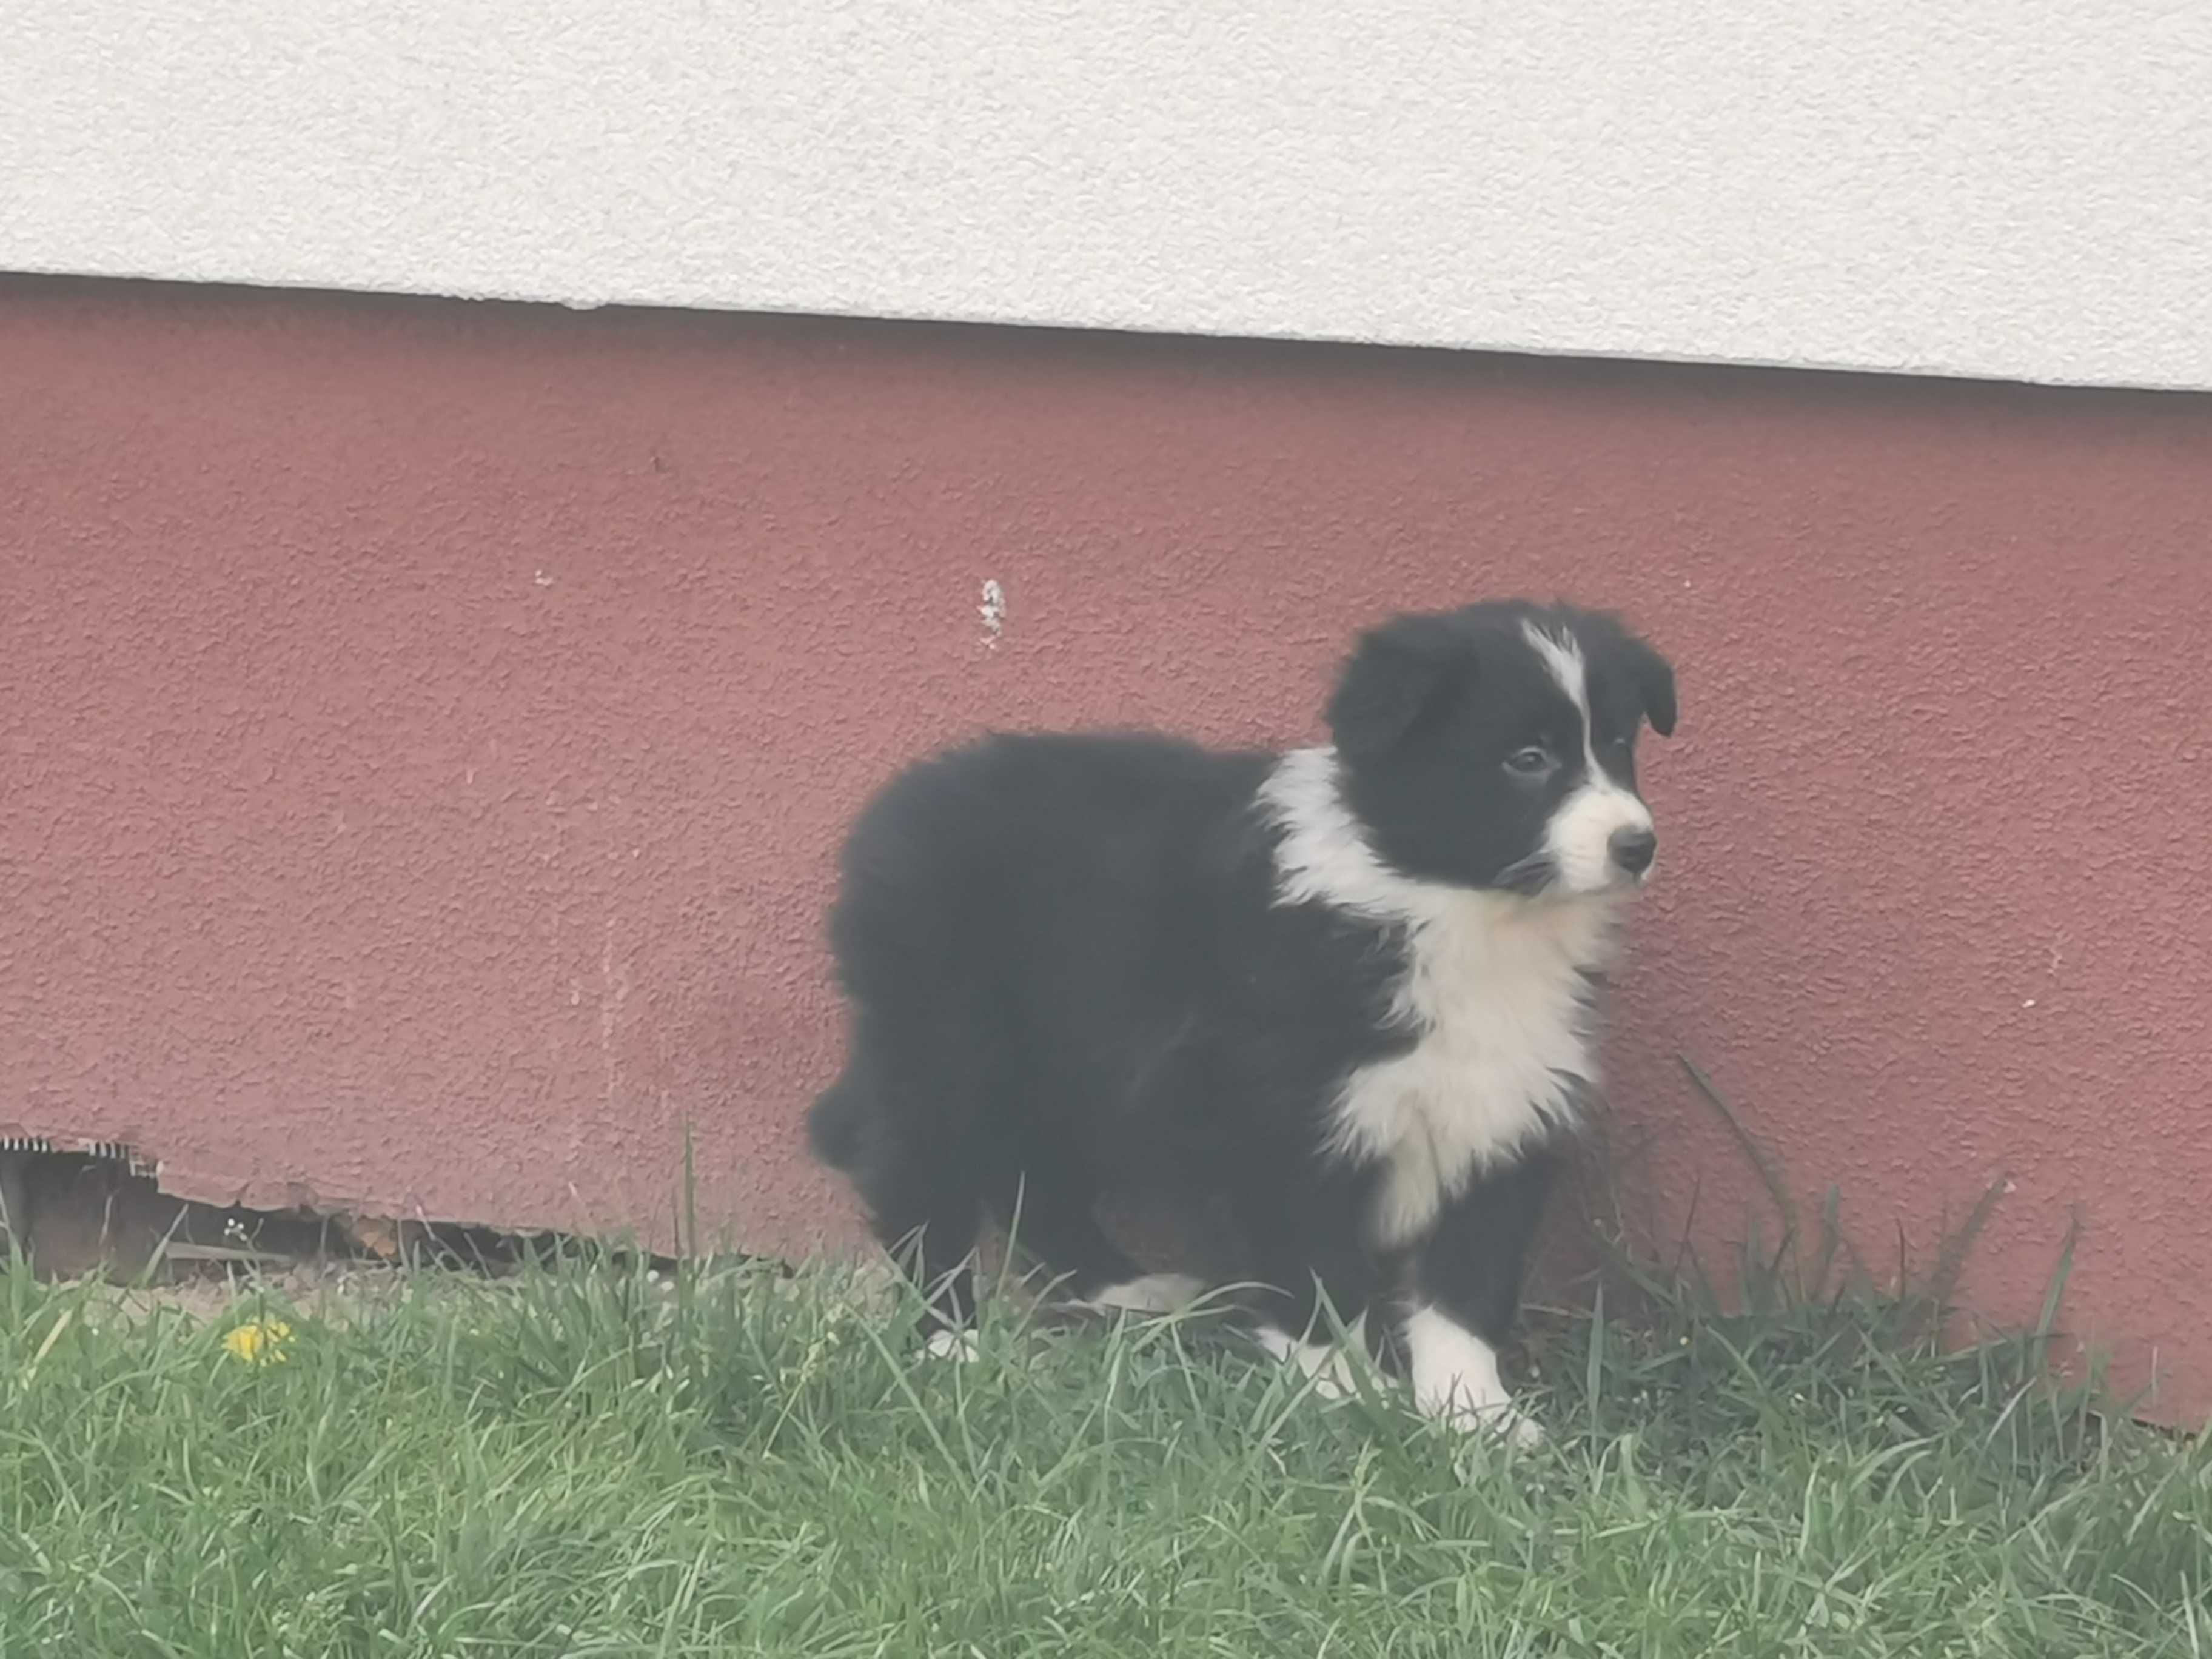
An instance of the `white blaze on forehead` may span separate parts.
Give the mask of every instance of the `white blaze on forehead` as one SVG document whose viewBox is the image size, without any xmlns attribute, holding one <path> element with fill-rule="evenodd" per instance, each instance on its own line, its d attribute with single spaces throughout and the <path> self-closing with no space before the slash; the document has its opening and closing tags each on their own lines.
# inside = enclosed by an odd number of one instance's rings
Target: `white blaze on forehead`
<svg viewBox="0 0 2212 1659">
<path fill-rule="evenodd" d="M 1623 830 L 1650 830 L 1652 820 L 1647 807 L 1632 792 L 1621 787 L 1597 762 L 1589 693 L 1587 665 L 1577 642 L 1570 635 L 1552 635 L 1532 622 L 1523 622 L 1523 635 L 1577 710 L 1581 722 L 1585 773 L 1583 780 L 1559 804 L 1547 830 L 1546 844 L 1564 886 L 1571 891 L 1595 891 L 1614 884 L 1620 877 L 1610 852 L 1611 836 Z"/>
<path fill-rule="evenodd" d="M 1583 717 L 1586 747 L 1589 741 L 1589 712 L 1586 666 L 1578 643 L 1570 636 L 1562 637 L 1546 632 L 1532 622 L 1523 622 L 1523 634 L 1553 678 Z"/>
</svg>

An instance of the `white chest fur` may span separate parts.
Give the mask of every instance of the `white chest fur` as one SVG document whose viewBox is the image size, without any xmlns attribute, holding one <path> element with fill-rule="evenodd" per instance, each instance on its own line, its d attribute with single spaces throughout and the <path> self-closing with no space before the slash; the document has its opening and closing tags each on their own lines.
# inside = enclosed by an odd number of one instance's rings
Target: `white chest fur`
<svg viewBox="0 0 2212 1659">
<path fill-rule="evenodd" d="M 1401 1244 L 1425 1232 L 1441 1206 L 1481 1170 L 1509 1158 L 1528 1141 L 1571 1123 L 1584 1081 L 1595 1079 L 1595 1062 L 1586 1031 L 1587 974 L 1605 957 L 1611 917 L 1588 901 L 1546 904 L 1477 894 L 1452 894 L 1438 908 L 1443 913 L 1409 924 L 1409 963 L 1395 994 L 1394 1016 L 1416 1036 L 1410 1050 L 1352 1073 L 1337 1100 L 1334 1144 L 1346 1157 L 1384 1166 L 1370 1223 L 1378 1243 Z"/>
<path fill-rule="evenodd" d="M 1609 957 L 1617 917 L 1605 897 L 1531 899 L 1414 882 L 1387 866 L 1370 848 L 1335 788 L 1335 756 L 1323 749 L 1285 755 L 1263 787 L 1262 802 L 1279 827 L 1278 898 L 1283 903 L 1321 902 L 1405 929 L 1408 963 L 1394 992 L 1392 1018 L 1415 1037 L 1410 1050 L 1351 1073 L 1334 1103 L 1334 1148 L 1350 1159 L 1384 1166 L 1371 1223 L 1378 1243 L 1401 1244 L 1424 1233 L 1442 1206 L 1478 1172 L 1572 1118 L 1582 1080 L 1595 1081 L 1595 1057 L 1585 1030 L 1589 978 Z"/>
</svg>

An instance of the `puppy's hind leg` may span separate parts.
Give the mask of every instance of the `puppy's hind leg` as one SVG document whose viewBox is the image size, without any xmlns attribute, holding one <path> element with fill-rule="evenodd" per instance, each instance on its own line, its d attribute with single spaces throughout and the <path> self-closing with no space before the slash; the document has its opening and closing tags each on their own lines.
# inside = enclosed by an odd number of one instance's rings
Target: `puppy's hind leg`
<svg viewBox="0 0 2212 1659">
<path fill-rule="evenodd" d="M 1102 1313 L 1121 1310 L 1157 1314 L 1175 1311 L 1196 1300 L 1205 1289 L 1201 1280 L 1178 1273 L 1147 1273 L 1112 1240 L 1097 1219 L 1094 1189 L 1063 1170 L 1048 1172 L 1033 1166 L 1017 1179 L 1012 1198 L 1002 1194 L 992 1207 L 1018 1252 L 1040 1264 L 1054 1281 L 1052 1299 L 1063 1304 Z"/>
</svg>

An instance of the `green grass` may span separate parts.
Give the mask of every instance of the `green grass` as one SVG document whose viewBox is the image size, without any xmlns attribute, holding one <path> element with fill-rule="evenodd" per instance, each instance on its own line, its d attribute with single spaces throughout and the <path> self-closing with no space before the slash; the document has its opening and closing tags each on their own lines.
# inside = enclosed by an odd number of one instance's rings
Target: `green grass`
<svg viewBox="0 0 2212 1659">
<path fill-rule="evenodd" d="M 584 1263 L 499 1284 L 422 1273 L 392 1306 L 344 1322 L 291 1307 L 284 1364 L 241 1364 L 212 1327 L 178 1315 L 98 1318 L 96 1292 L 0 1273 L 0 1655 L 106 1656 L 842 1655 L 1668 1656 L 2212 1655 L 2212 1453 L 2100 1415 L 2084 1395 L 2027 1387 L 2032 1343 L 1945 1358 L 1899 1334 L 1896 1308 L 1862 1297 L 1720 1318 L 1680 1297 L 1638 1326 L 1562 1319 L 1539 1330 L 1532 1401 L 1554 1439 L 1533 1455 L 1456 1442 L 1380 1396 L 1324 1406 L 1242 1353 L 1167 1324 L 1048 1333 L 999 1313 L 972 1367 L 917 1360 L 831 1276 L 721 1267 L 687 1277 L 674 1296 L 630 1267 Z"/>
</svg>

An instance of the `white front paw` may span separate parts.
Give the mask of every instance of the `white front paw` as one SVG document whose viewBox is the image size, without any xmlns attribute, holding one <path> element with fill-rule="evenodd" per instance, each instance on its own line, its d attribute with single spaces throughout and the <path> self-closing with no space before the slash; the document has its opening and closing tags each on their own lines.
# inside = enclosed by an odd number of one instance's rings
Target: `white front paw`
<svg viewBox="0 0 2212 1659">
<path fill-rule="evenodd" d="M 939 1329 L 931 1334 L 925 1342 L 924 1352 L 930 1358 L 960 1364 L 972 1363 L 979 1357 L 975 1338 L 971 1332 Z"/>
<path fill-rule="evenodd" d="M 1330 1349 L 1326 1358 L 1308 1368 L 1313 1377 L 1316 1393 L 1323 1399 L 1333 1401 L 1352 1397 L 1358 1394 L 1358 1386 L 1349 1354 L 1340 1347 Z"/>
<path fill-rule="evenodd" d="M 1355 1395 L 1358 1389 L 1352 1356 L 1346 1346 L 1300 1340 L 1273 1327 L 1264 1327 L 1255 1334 L 1262 1346 L 1280 1362 L 1294 1364 L 1312 1381 L 1314 1394 L 1325 1400 L 1334 1401 Z M 1348 1335 L 1349 1341 L 1362 1341 L 1360 1322 L 1355 1321 Z"/>
<path fill-rule="evenodd" d="M 1157 1273 L 1110 1285 L 1074 1304 L 1100 1312 L 1126 1311 L 1144 1314 L 1169 1314 L 1181 1310 L 1199 1298 L 1206 1289 L 1202 1280 L 1182 1273 Z"/>
<path fill-rule="evenodd" d="M 1434 1307 L 1420 1307 L 1413 1311 L 1406 1325 L 1416 1402 L 1424 1413 L 1462 1431 L 1499 1435 L 1516 1446 L 1530 1447 L 1542 1441 L 1542 1430 L 1514 1407 L 1500 1376 L 1494 1346 Z"/>
<path fill-rule="evenodd" d="M 1459 1407 L 1440 1415 L 1444 1422 L 1462 1433 L 1498 1436 L 1519 1449 L 1530 1449 L 1543 1443 L 1547 1437 L 1540 1423 L 1508 1401 L 1480 1407 Z"/>
<path fill-rule="evenodd" d="M 1516 1407 L 1503 1389 L 1488 1386 L 1487 1377 L 1452 1376 L 1446 1384 L 1420 1390 L 1416 1402 L 1426 1415 L 1463 1434 L 1496 1436 L 1524 1450 L 1542 1443 L 1546 1436 L 1540 1425 Z"/>
</svg>

